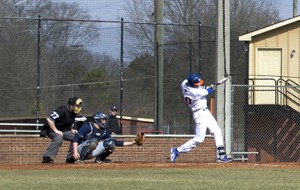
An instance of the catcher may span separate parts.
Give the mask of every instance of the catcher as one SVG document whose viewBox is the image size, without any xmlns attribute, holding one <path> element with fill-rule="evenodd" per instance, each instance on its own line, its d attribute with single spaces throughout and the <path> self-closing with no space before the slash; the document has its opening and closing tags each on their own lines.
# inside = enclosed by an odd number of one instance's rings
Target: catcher
<svg viewBox="0 0 300 190">
<path fill-rule="evenodd" d="M 112 138 L 107 130 L 106 125 L 107 118 L 106 114 L 100 112 L 96 112 L 93 116 L 93 121 L 85 124 L 80 128 L 78 132 L 75 136 L 72 141 L 73 149 L 67 156 L 66 163 L 79 163 L 83 164 L 85 160 L 91 159 L 100 155 L 106 154 L 107 156 L 114 152 L 115 146 L 131 146 L 136 144 L 136 140 L 131 141 L 127 142 L 117 140 Z"/>
<path fill-rule="evenodd" d="M 107 163 L 112 161 L 109 159 L 105 159 L 111 154 L 113 153 L 110 151 L 106 151 L 106 150 L 101 153 L 101 154 L 96 157 L 95 162 L 96 163 Z M 138 146 L 142 146 L 145 140 L 145 137 L 144 132 L 140 132 L 140 134 L 139 132 L 133 142 L 135 144 Z M 115 141 L 115 145 L 117 146 L 121 146 L 119 145 L 121 141 L 118 141 L 114 139 Z"/>
</svg>

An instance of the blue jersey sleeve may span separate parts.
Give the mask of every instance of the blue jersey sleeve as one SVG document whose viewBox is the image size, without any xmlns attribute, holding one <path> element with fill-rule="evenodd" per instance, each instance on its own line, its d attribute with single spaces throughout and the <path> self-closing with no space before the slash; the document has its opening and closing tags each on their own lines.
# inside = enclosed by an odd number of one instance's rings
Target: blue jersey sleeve
<svg viewBox="0 0 300 190">
<path fill-rule="evenodd" d="M 121 141 L 114 139 L 113 140 L 116 146 L 124 146 L 124 141 Z"/>
<path fill-rule="evenodd" d="M 82 139 L 86 137 L 86 136 L 92 132 L 92 126 L 91 128 L 90 123 L 87 123 L 83 125 L 73 139 L 72 142 L 77 142 L 77 143 Z"/>
<path fill-rule="evenodd" d="M 112 138 L 109 132 L 107 131 L 103 134 L 102 139 L 108 139 Z"/>
</svg>

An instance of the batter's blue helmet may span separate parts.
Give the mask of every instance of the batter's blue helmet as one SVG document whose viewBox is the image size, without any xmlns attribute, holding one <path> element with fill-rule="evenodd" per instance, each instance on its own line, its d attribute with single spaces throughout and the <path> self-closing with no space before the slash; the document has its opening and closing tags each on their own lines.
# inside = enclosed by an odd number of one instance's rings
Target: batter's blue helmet
<svg viewBox="0 0 300 190">
<path fill-rule="evenodd" d="M 188 80 L 188 84 L 191 86 L 200 86 L 205 82 L 201 79 L 201 75 L 196 73 L 191 73 L 190 75 L 189 73 Z"/>
</svg>

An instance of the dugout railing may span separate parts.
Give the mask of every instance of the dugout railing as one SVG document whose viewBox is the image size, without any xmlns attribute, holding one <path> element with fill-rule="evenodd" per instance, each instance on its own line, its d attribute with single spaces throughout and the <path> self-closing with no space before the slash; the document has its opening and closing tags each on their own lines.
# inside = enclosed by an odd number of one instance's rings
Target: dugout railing
<svg viewBox="0 0 300 190">
<path fill-rule="evenodd" d="M 255 104 L 255 92 L 259 91 L 263 91 L 264 92 L 269 91 L 274 92 L 274 100 L 275 104 L 283 105 L 285 106 L 289 105 L 293 108 L 299 108 L 300 104 L 300 96 L 299 98 L 300 90 L 300 85 L 294 81 L 290 79 L 284 80 L 285 79 L 280 79 L 276 80 L 273 78 L 259 78 L 255 79 L 249 79 L 249 95 L 248 100 L 249 98 L 249 104 Z M 272 85 L 255 85 L 255 81 L 271 81 Z"/>
<path fill-rule="evenodd" d="M 39 128 L 44 124 L 30 123 L 0 123 L 0 125 L 2 128 L 0 130 L 0 134 L 6 134 L 17 135 L 21 134 L 30 135 L 34 134 L 39 135 L 40 131 Z M 24 129 L 20 129 L 21 126 Z M 27 127 L 29 128 L 27 129 L 26 129 Z M 31 129 L 29 129 L 30 126 Z"/>
<path fill-rule="evenodd" d="M 284 105 L 292 104 L 293 105 L 292 107 L 300 108 L 300 96 L 299 98 L 300 91 L 300 85 L 298 84 L 294 81 L 289 79 L 287 80 L 279 79 L 277 82 L 278 86 L 277 91 L 281 95 L 282 99 L 278 101 L 280 102 L 284 102 Z M 282 88 L 285 87 L 288 86 L 291 88 Z"/>
</svg>

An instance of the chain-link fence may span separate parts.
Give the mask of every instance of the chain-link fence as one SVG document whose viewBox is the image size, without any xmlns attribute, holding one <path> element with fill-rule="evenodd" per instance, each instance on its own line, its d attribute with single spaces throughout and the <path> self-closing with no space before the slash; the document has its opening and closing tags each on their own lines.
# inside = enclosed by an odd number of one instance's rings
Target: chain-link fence
<svg viewBox="0 0 300 190">
<path fill-rule="evenodd" d="M 295 162 L 299 161 L 300 155 L 300 116 L 299 109 L 300 87 L 299 85 L 289 86 L 280 86 L 276 85 L 272 86 L 268 85 L 264 86 L 242 85 L 232 85 L 232 149 L 233 155 L 236 159 L 267 162 L 277 161 L 286 162 Z M 274 83 L 281 84 L 283 80 L 281 79 Z"/>
<path fill-rule="evenodd" d="M 1 117 L 37 117 L 46 115 L 60 105 L 67 103 L 69 97 L 77 96 L 84 98 L 84 113 L 88 114 L 93 113 L 96 109 L 107 111 L 109 104 L 117 102 L 115 96 L 109 97 L 108 92 L 118 86 L 118 75 L 119 61 L 112 59 L 104 53 L 100 55 L 94 45 L 99 44 L 101 47 L 101 43 L 97 37 L 101 34 L 100 23 L 96 23 L 80 21 L 68 21 L 45 19 L 1 19 L 1 25 L 2 29 L 1 38 L 1 64 L 3 68 L 1 71 L 1 94 L 3 106 L 0 111 Z M 119 38 L 118 33 L 114 31 L 115 35 L 110 38 Z M 106 77 L 109 72 L 115 73 L 110 75 L 109 79 Z M 119 30 L 119 28 L 113 30 Z"/>
<path fill-rule="evenodd" d="M 81 20 L 65 19 L 53 19 L 39 17 L 35 18 L 4 18 L 0 19 L 2 30 L 0 38 L 1 58 L 2 71 L 0 76 L 1 82 L 0 89 L 2 106 L 0 110 L 0 117 L 10 117 L 35 118 L 44 117 L 62 104 L 66 104 L 69 97 L 77 96 L 82 98 L 84 102 L 83 114 L 90 115 L 99 110 L 106 112 L 112 104 L 120 106 L 120 115 L 133 116 L 155 119 L 157 96 L 157 61 L 156 63 L 154 36 L 155 24 L 120 21 Z M 215 82 L 215 28 L 194 24 L 165 24 L 166 39 L 163 45 L 164 51 L 164 69 L 163 84 L 164 88 L 163 97 L 164 131 L 167 133 L 188 134 L 193 133 L 189 110 L 182 100 L 179 86 L 182 80 L 191 72 L 198 72 L 202 71 L 207 85 Z M 136 31 L 145 31 L 139 39 Z"/>
</svg>

